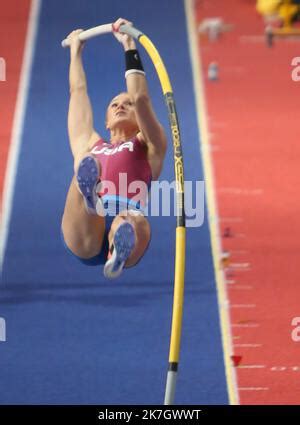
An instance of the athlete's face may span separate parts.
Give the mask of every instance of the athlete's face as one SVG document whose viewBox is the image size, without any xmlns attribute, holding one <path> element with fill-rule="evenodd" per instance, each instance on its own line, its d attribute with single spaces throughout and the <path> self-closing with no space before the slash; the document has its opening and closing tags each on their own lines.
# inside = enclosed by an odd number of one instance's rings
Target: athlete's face
<svg viewBox="0 0 300 425">
<path fill-rule="evenodd" d="M 107 110 L 106 121 L 106 127 L 111 130 L 114 128 L 123 126 L 136 128 L 138 130 L 136 118 L 134 105 L 128 93 L 121 93 L 112 99 L 109 105 Z"/>
</svg>

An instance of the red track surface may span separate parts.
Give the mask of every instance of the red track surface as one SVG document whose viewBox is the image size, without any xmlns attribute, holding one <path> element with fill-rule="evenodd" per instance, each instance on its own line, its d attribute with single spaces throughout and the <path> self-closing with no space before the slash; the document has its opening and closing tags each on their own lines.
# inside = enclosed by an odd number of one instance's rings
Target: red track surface
<svg viewBox="0 0 300 425">
<path fill-rule="evenodd" d="M 300 151 L 299 137 L 300 133 L 299 106 L 300 82 L 293 82 L 291 78 L 291 59 L 300 55 L 300 41 L 278 41 L 273 49 L 267 48 L 263 36 L 263 22 L 254 9 L 255 0 L 227 0 L 223 2 L 207 0 L 196 0 L 197 23 L 206 17 L 222 16 L 226 22 L 234 24 L 234 30 L 224 35 L 219 42 L 200 41 L 204 75 L 210 62 L 217 61 L 220 68 L 220 79 L 217 83 L 206 80 L 206 97 L 209 119 L 209 128 L 213 149 L 212 154 L 216 183 L 216 192 L 221 226 L 223 250 L 231 252 L 231 266 L 227 271 L 227 280 L 234 349 L 234 354 L 242 357 L 237 372 L 240 400 L 241 404 L 300 404 L 300 342 L 294 342 L 291 337 L 291 321 L 296 316 L 300 316 L 300 252 L 299 248 L 300 222 L 300 169 L 299 165 Z M 260 346 L 243 347 L 235 344 L 263 344 Z M 224 237 L 226 227 L 230 229 L 231 237 Z M 246 366 L 263 366 L 253 368 Z"/>
<path fill-rule="evenodd" d="M 18 88 L 24 49 L 25 38 L 27 29 L 30 0 L 12 0 L 1 3 L 0 24 L 1 28 L 0 47 L 0 57 L 4 58 L 6 65 L 6 81 L 0 81 L 0 209 L 2 204 L 1 200 L 2 198 L 3 186 L 10 141 L 11 137 L 13 119 L 15 108 Z"/>
</svg>

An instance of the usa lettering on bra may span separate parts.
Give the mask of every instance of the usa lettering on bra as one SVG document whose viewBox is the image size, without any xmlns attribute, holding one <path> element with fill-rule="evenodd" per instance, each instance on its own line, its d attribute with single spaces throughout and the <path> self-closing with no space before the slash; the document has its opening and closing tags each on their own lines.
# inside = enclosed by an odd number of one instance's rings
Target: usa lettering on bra
<svg viewBox="0 0 300 425">
<path fill-rule="evenodd" d="M 124 149 L 128 149 L 132 153 L 134 149 L 133 142 L 129 141 L 131 142 L 126 142 L 119 146 L 113 149 L 106 147 L 101 147 L 100 150 L 98 146 L 94 147 L 91 152 L 95 154 L 113 155 L 114 154 L 123 151 Z"/>
</svg>

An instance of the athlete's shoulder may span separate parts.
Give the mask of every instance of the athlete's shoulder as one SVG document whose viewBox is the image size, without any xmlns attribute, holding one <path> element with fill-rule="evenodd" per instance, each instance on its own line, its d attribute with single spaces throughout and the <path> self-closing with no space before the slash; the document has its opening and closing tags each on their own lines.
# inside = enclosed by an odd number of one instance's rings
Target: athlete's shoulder
<svg viewBox="0 0 300 425">
<path fill-rule="evenodd" d="M 146 145 L 145 139 L 144 138 L 142 132 L 138 132 L 136 136 L 134 137 L 134 141 L 135 140 L 140 143 L 144 145 Z"/>
<path fill-rule="evenodd" d="M 92 135 L 89 140 L 88 145 L 89 149 L 91 149 L 95 146 L 98 146 L 104 143 L 106 143 L 102 137 L 96 132 L 94 131 Z"/>
<path fill-rule="evenodd" d="M 133 139 L 135 144 L 141 148 L 143 149 L 141 150 L 147 151 L 148 149 L 147 143 L 146 142 L 144 138 L 142 133 L 140 131 Z"/>
</svg>

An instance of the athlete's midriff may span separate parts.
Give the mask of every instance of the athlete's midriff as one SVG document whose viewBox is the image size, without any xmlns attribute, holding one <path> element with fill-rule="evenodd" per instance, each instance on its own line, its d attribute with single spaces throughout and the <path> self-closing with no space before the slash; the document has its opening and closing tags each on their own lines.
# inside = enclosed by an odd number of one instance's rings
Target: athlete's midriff
<svg viewBox="0 0 300 425">
<path fill-rule="evenodd" d="M 108 195 L 115 195 L 133 200 L 137 202 L 140 202 L 141 206 L 146 206 L 148 193 L 152 177 L 150 165 L 147 159 L 147 154 L 146 147 L 136 138 L 129 141 L 121 142 L 114 144 L 107 143 L 102 139 L 95 143 L 90 152 L 98 159 L 101 166 L 101 180 L 102 184 L 101 189 L 100 196 L 104 197 Z"/>
</svg>

